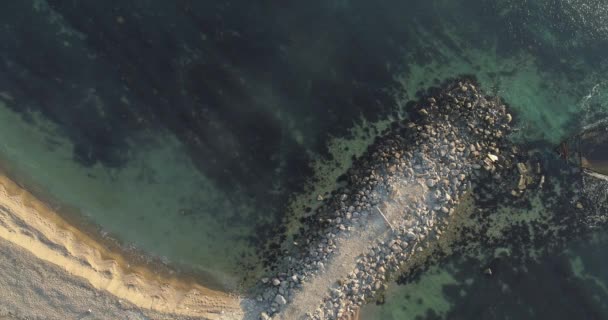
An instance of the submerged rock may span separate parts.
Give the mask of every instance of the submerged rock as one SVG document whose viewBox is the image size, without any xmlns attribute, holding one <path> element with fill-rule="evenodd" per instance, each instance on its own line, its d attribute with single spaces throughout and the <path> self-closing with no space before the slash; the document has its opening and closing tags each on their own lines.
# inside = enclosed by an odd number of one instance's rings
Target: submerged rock
<svg viewBox="0 0 608 320">
<path fill-rule="evenodd" d="M 495 175 L 515 166 L 507 151 L 501 152 L 501 157 L 494 155 L 498 150 L 513 150 L 505 137 L 510 131 L 511 118 L 507 117 L 506 108 L 500 99 L 485 97 L 469 79 L 447 83 L 437 92 L 422 99 L 410 110 L 410 120 L 398 124 L 375 141 L 363 156 L 357 159 L 347 174 L 347 185 L 335 193 L 341 196 L 327 199 L 296 238 L 297 243 L 308 243 L 277 264 L 278 272 L 273 277 L 280 278 L 279 274 L 303 274 L 309 276 L 294 293 L 293 298 L 284 304 L 272 295 L 272 300 L 267 300 L 266 312 L 274 319 L 335 319 L 353 314 L 360 306 L 376 296 L 384 289 L 387 278 L 409 259 L 415 259 L 432 242 L 436 240 L 452 219 L 451 213 L 471 184 L 487 174 Z M 357 221 L 350 220 L 354 213 L 362 213 Z M 480 168 L 484 165 L 485 171 L 475 171 Z"/>
<path fill-rule="evenodd" d="M 347 319 L 356 315 L 360 306 L 381 294 L 391 276 L 406 266 L 412 271 L 415 267 L 445 255 L 434 255 L 431 249 L 453 223 L 461 222 L 454 213 L 461 200 L 471 191 L 477 204 L 491 208 L 481 216 L 486 217 L 496 209 L 497 203 L 529 205 L 527 195 L 541 189 L 546 180 L 541 164 L 505 138 L 510 133 L 513 120 L 507 107 L 497 97 L 486 97 L 471 80 L 464 79 L 447 83 L 420 100 L 410 110 L 410 120 L 398 123 L 376 140 L 361 157 L 355 160 L 345 177 L 346 185 L 335 192 L 335 196 L 324 198 L 323 203 L 307 221 L 294 241 L 305 245 L 297 246 L 276 263 L 276 269 L 269 277 L 275 279 L 261 284 L 264 313 L 273 319 Z M 590 226 L 608 223 L 605 207 L 589 206 L 590 202 L 608 203 L 608 181 L 599 187 L 596 179 L 582 184 L 594 198 L 583 198 L 584 193 L 576 190 L 580 185 L 573 182 L 578 173 L 573 171 L 564 181 L 575 198 L 569 206 L 582 212 L 583 216 L 563 215 L 550 217 L 526 218 L 520 222 L 529 226 L 524 230 L 539 230 L 537 234 L 522 239 L 557 237 L 580 226 Z M 496 243 L 503 243 L 511 233 L 506 230 L 517 230 L 517 223 L 492 226 L 493 220 L 485 218 L 465 228 L 458 234 L 450 233 L 444 243 L 468 249 L 464 241 L 481 243 L 491 238 Z M 544 188 L 542 196 L 559 211 L 567 212 L 564 198 L 552 193 L 555 188 Z M 275 292 L 277 286 L 294 274 L 300 275 L 289 284 L 297 283 L 286 296 L 284 291 Z M 491 226 L 503 231 L 497 234 L 486 235 Z M 598 159 L 598 152 L 591 152 L 588 159 Z M 545 225 L 567 227 L 546 230 Z M 483 273 L 490 275 L 494 272 L 488 267 Z"/>
</svg>

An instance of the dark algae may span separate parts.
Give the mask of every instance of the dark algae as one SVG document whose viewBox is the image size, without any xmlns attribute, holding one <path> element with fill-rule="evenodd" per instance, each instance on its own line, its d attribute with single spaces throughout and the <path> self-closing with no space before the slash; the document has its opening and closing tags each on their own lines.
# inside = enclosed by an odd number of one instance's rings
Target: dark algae
<svg viewBox="0 0 608 320">
<path fill-rule="evenodd" d="M 431 241 L 400 269 L 373 273 L 375 281 L 358 286 L 365 298 L 343 288 L 362 275 L 332 285 L 339 292 L 311 310 L 348 316 L 363 301 L 370 305 L 361 312 L 362 319 L 607 319 L 605 255 L 608 190 L 603 178 L 608 172 L 608 148 L 605 122 L 608 112 L 608 5 L 602 0 L 412 0 L 212 1 L 174 0 L 73 1 L 69 0 L 4 0 L 0 8 L 0 167 L 14 180 L 55 200 L 52 207 L 72 211 L 101 235 L 177 269 L 203 275 L 209 283 L 258 298 L 268 316 L 287 309 L 291 289 L 271 282 L 305 284 L 297 275 L 324 269 L 315 263 L 333 255 L 337 240 L 326 235 L 350 231 L 344 222 L 372 201 L 370 185 L 387 195 L 395 184 L 395 166 L 418 165 L 453 178 L 440 170 L 457 161 L 443 159 L 447 150 L 424 150 L 420 145 L 432 144 L 432 129 L 477 118 L 471 108 L 455 114 L 436 108 L 483 100 L 489 121 L 508 122 L 509 128 L 488 139 L 500 152 L 470 144 L 470 137 L 454 134 L 468 143 L 461 152 L 478 153 L 463 181 L 472 183 L 465 196 L 432 179 L 423 186 L 460 199 L 429 211 L 458 210 L 456 228 L 426 226 L 432 231 L 441 230 L 444 241 Z M 386 232 L 392 214 L 376 204 L 367 210 L 371 231 Z M 403 150 L 416 150 L 437 161 L 428 167 L 416 154 L 404 155 Z M 376 253 L 362 264 L 375 270 L 393 265 L 372 265 Z M 313 256 L 309 244 L 329 249 Z"/>
</svg>

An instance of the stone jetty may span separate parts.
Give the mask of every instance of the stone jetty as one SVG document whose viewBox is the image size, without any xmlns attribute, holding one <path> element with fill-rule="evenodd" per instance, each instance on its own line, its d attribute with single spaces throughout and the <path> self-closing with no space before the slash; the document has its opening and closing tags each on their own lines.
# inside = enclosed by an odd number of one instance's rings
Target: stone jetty
<svg viewBox="0 0 608 320">
<path fill-rule="evenodd" d="M 473 186 L 489 176 L 500 181 L 502 173 L 517 167 L 511 145 L 506 138 L 510 131 L 513 119 L 507 107 L 500 99 L 484 95 L 472 79 L 460 79 L 446 82 L 442 87 L 433 89 L 408 109 L 409 119 L 396 123 L 373 143 L 364 155 L 356 160 L 346 176 L 346 185 L 323 200 L 324 204 L 317 210 L 304 232 L 297 237 L 297 246 L 277 264 L 277 270 L 259 283 L 257 300 L 262 309 L 254 315 L 260 319 L 343 319 L 349 317 L 363 304 L 371 300 L 385 289 L 387 279 L 432 242 L 441 238 L 451 219 L 460 200 Z M 523 192 L 524 184 L 513 192 Z"/>
</svg>

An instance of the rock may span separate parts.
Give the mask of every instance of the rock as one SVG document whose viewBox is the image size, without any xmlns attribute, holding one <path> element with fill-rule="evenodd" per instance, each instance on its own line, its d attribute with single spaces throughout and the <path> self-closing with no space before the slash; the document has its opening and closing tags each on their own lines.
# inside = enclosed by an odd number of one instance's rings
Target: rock
<svg viewBox="0 0 608 320">
<path fill-rule="evenodd" d="M 545 182 L 545 177 L 546 176 L 542 175 L 538 185 L 539 188 L 542 188 Z"/>
<path fill-rule="evenodd" d="M 342 296 L 343 294 L 341 290 L 337 289 L 331 289 L 332 295 L 333 297 L 338 298 Z"/>
<path fill-rule="evenodd" d="M 279 295 L 276 296 L 274 301 L 279 305 L 286 305 L 287 303 L 287 301 L 284 296 L 279 294 Z"/>
<path fill-rule="evenodd" d="M 262 320 L 269 320 L 271 319 L 269 315 L 265 312 L 261 312 L 263 313 L 260 313 L 259 319 Z"/>
<path fill-rule="evenodd" d="M 376 291 L 381 289 L 381 283 L 380 281 L 376 281 L 374 284 L 374 290 L 376 290 Z"/>
<path fill-rule="evenodd" d="M 324 199 L 324 198 L 320 193 L 317 197 L 317 201 L 323 201 Z"/>
<path fill-rule="evenodd" d="M 576 208 L 579 209 L 584 209 L 584 208 L 581 202 L 577 202 L 576 204 Z"/>
<path fill-rule="evenodd" d="M 416 234 L 410 230 L 409 229 L 406 234 L 409 239 L 416 239 L 418 238 Z"/>
<path fill-rule="evenodd" d="M 487 155 L 489 159 L 493 162 L 495 162 L 499 160 L 498 156 L 488 153 L 490 154 Z"/>
<path fill-rule="evenodd" d="M 430 188 L 434 187 L 436 185 L 436 181 L 433 179 L 427 179 L 426 181 L 426 185 Z"/>
<path fill-rule="evenodd" d="M 520 175 L 524 175 L 528 170 L 527 171 L 527 166 L 523 163 L 517 163 L 517 168 L 520 174 Z"/>
<path fill-rule="evenodd" d="M 492 270 L 490 268 L 486 268 L 484 271 L 484 275 L 485 274 L 489 276 L 493 275 L 492 274 Z"/>
<path fill-rule="evenodd" d="M 507 123 L 508 123 L 512 122 L 512 118 L 511 114 L 507 113 L 505 117 L 506 117 L 506 119 Z"/>
<path fill-rule="evenodd" d="M 523 190 L 526 189 L 526 180 L 524 176 L 520 174 L 518 184 L 518 188 L 519 190 Z"/>
<path fill-rule="evenodd" d="M 272 284 L 275 286 L 279 286 L 281 283 L 281 281 L 279 279 L 275 278 L 272 280 Z"/>
</svg>

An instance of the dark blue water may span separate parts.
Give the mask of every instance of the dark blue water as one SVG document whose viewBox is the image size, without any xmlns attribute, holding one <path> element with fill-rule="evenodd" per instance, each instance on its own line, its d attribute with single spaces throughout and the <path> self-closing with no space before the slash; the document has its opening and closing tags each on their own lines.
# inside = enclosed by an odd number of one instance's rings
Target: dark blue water
<svg viewBox="0 0 608 320">
<path fill-rule="evenodd" d="M 461 74 L 473 74 L 488 93 L 501 95 L 515 111 L 520 129 L 513 138 L 525 143 L 555 144 L 577 131 L 582 123 L 608 111 L 608 2 L 600 0 L 406 1 L 241 1 L 132 1 L 7 0 L 0 4 L 0 156 L 11 173 L 81 211 L 82 215 L 101 228 L 102 233 L 181 267 L 198 270 L 232 288 L 252 278 L 279 253 L 278 247 L 297 226 L 297 220 L 315 207 L 317 194 L 331 190 L 350 162 L 388 122 L 400 118 L 417 92 Z M 380 318 L 471 319 L 606 318 L 604 276 L 601 268 L 603 240 L 592 243 L 582 240 L 520 266 L 508 261 L 490 282 L 480 274 L 474 259 L 453 260 L 422 275 L 417 285 L 394 286 L 384 308 L 371 312 Z M 407 290 L 424 290 L 422 302 Z"/>
</svg>

